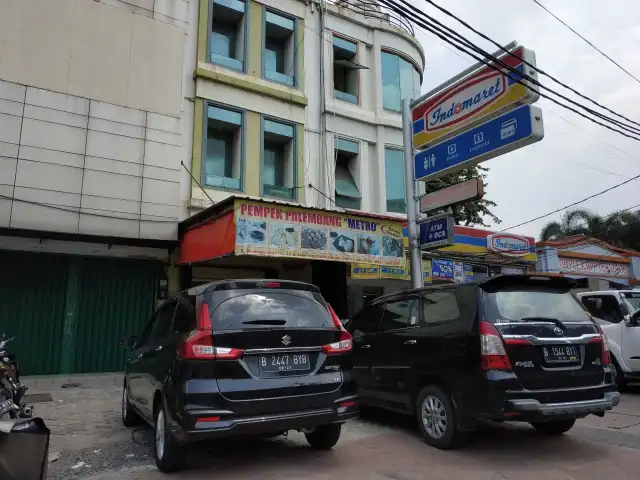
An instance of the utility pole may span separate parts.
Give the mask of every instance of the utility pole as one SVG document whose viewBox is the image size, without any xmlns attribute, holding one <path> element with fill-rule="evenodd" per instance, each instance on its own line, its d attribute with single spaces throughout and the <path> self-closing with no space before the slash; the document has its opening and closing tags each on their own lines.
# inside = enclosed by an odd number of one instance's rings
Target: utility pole
<svg viewBox="0 0 640 480">
<path fill-rule="evenodd" d="M 401 101 L 402 108 L 403 136 L 405 173 L 405 189 L 408 224 L 408 234 L 410 266 L 411 280 L 412 288 L 423 288 L 422 261 L 422 257 L 418 239 L 419 233 L 417 221 L 417 205 L 415 189 L 416 183 L 414 179 L 414 159 L 412 126 L 411 107 L 411 99 L 406 98 Z"/>
</svg>

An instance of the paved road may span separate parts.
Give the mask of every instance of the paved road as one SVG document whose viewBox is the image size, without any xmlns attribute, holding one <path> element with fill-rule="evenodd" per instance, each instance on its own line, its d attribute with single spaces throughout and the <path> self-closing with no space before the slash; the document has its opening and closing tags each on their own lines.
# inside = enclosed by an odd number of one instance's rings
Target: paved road
<svg viewBox="0 0 640 480">
<path fill-rule="evenodd" d="M 445 453 L 422 443 L 412 420 L 380 412 L 371 412 L 362 419 L 346 424 L 338 447 L 330 452 L 317 452 L 308 447 L 302 435 L 295 433 L 274 440 L 259 442 L 221 442 L 200 447 L 189 455 L 189 470 L 180 476 L 187 479 L 222 478 L 230 480 L 255 479 L 332 479 L 336 477 L 373 480 L 384 479 L 407 480 L 428 478 L 432 480 L 501 480 L 505 479 L 528 480 L 601 480 L 614 472 L 616 480 L 637 479 L 640 461 L 640 389 L 623 396 L 622 405 L 603 419 L 594 417 L 583 420 L 566 436 L 549 439 L 527 426 L 488 424 L 475 434 L 467 449 Z M 141 480 L 164 478 L 153 466 L 151 456 L 152 433 L 145 428 L 129 430 L 121 426 L 119 416 L 119 379 L 66 389 L 51 385 L 45 389 L 54 398 L 51 402 L 36 404 L 37 413 L 43 417 L 52 431 L 51 446 L 53 460 L 49 467 L 49 478 L 107 480 L 124 478 Z"/>
</svg>

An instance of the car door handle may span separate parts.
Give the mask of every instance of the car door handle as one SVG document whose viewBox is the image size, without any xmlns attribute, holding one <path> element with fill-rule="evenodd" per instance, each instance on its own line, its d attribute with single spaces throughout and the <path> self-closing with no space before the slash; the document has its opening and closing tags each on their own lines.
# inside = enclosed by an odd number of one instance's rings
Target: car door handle
<svg viewBox="0 0 640 480">
<path fill-rule="evenodd" d="M 158 346 L 153 350 L 156 352 L 162 351 L 163 350 L 163 346 L 161 345 L 159 346 Z"/>
<path fill-rule="evenodd" d="M 408 340 L 403 343 L 405 344 L 416 344 L 417 342 L 418 341 L 414 339 L 412 340 Z"/>
<path fill-rule="evenodd" d="M 370 348 L 370 345 L 368 344 L 364 344 L 366 345 L 363 345 L 359 348 L 366 349 Z"/>
</svg>

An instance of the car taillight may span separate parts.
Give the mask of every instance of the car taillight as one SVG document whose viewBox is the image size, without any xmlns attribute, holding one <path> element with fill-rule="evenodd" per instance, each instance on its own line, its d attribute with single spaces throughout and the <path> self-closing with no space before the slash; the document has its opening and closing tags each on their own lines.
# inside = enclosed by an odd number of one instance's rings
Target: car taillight
<svg viewBox="0 0 640 480">
<path fill-rule="evenodd" d="M 512 364 L 507 354 L 503 340 L 495 326 L 491 322 L 481 321 L 480 326 L 481 352 L 481 363 L 482 369 L 486 371 L 493 370 L 508 370 L 512 369 Z"/>
<path fill-rule="evenodd" d="M 196 329 L 192 331 L 180 345 L 178 349 L 178 354 L 181 358 L 194 360 L 235 359 L 240 358 L 243 354 L 245 350 L 225 347 L 215 347 L 212 332 L 212 328 L 209 308 L 207 303 L 202 303 Z"/>
<path fill-rule="evenodd" d="M 330 304 L 328 308 L 331 315 L 334 326 L 341 330 L 340 341 L 325 345 L 322 347 L 325 354 L 329 355 L 342 354 L 350 352 L 353 346 L 353 342 L 351 334 L 345 330 L 337 315 Z"/>
<path fill-rule="evenodd" d="M 601 361 L 603 365 L 611 365 L 611 360 L 607 336 L 605 332 L 601 329 L 599 325 L 597 326 L 601 337 L 592 339 L 590 342 L 596 342 L 601 343 Z"/>
</svg>

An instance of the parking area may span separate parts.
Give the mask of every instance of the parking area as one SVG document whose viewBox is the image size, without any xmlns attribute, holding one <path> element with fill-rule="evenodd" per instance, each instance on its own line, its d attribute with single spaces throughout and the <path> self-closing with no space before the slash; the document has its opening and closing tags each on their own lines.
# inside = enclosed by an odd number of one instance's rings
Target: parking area
<svg viewBox="0 0 640 480">
<path fill-rule="evenodd" d="M 303 436 L 297 433 L 271 440 L 251 442 L 224 442 L 202 445 L 190 453 L 187 471 L 180 474 L 180 478 L 269 479 L 305 478 L 312 479 L 348 478 L 409 480 L 425 478 L 426 471 L 430 480 L 447 479 L 495 480 L 500 479 L 535 480 L 600 479 L 615 473 L 616 480 L 637 479 L 640 462 L 640 387 L 624 395 L 620 405 L 603 419 L 592 417 L 582 420 L 566 436 L 553 438 L 545 437 L 527 426 L 504 424 L 484 424 L 465 449 L 446 452 L 430 448 L 422 442 L 411 419 L 379 412 L 367 412 L 363 418 L 345 425 L 340 443 L 331 452 L 319 452 L 309 448 Z M 100 375 L 65 379 L 28 379 L 29 395 L 37 394 L 36 414 L 44 419 L 51 431 L 49 479 L 155 479 L 165 477 L 155 470 L 151 456 L 152 431 L 144 428 L 126 429 L 120 423 L 120 393 L 121 377 L 117 375 Z"/>
</svg>

